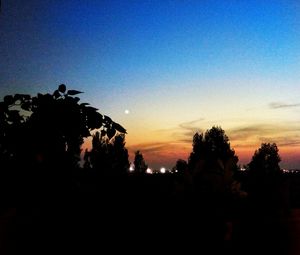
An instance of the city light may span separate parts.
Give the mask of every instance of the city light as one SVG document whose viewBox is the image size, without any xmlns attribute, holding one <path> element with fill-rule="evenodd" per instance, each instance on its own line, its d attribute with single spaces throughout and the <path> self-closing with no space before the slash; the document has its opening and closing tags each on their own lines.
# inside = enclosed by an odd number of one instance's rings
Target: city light
<svg viewBox="0 0 300 255">
<path fill-rule="evenodd" d="M 152 174 L 153 173 L 152 169 L 148 168 L 147 167 L 146 173 L 148 174 Z"/>
<path fill-rule="evenodd" d="M 166 170 L 163 166 L 160 170 L 160 173 L 165 174 L 166 172 Z"/>
<path fill-rule="evenodd" d="M 132 172 L 134 171 L 134 165 L 132 163 L 129 168 L 129 171 Z"/>
</svg>

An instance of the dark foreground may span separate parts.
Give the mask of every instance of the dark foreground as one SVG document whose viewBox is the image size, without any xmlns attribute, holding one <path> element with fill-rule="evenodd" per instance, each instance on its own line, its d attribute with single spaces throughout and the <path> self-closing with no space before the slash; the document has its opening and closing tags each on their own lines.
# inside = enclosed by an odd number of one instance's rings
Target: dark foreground
<svg viewBox="0 0 300 255">
<path fill-rule="evenodd" d="M 73 222 L 68 218 L 66 218 L 65 211 L 61 211 L 61 218 L 54 222 L 50 219 L 45 219 L 38 223 L 41 219 L 33 219 L 28 214 L 27 216 L 31 218 L 26 219 L 26 224 L 21 226 L 19 230 L 24 236 L 19 236 L 18 249 L 21 252 L 27 252 L 39 254 L 56 253 L 66 252 L 65 253 L 77 252 L 85 254 L 90 253 L 111 252 L 158 252 L 163 251 L 172 252 L 181 251 L 190 254 L 195 252 L 199 254 L 211 254 L 214 252 L 222 252 L 222 254 L 250 254 L 254 252 L 265 252 L 269 253 L 297 255 L 300 250 L 300 209 L 293 209 L 289 217 L 284 219 L 284 223 L 281 228 L 274 231 L 274 227 L 264 224 L 257 229 L 256 232 L 252 230 L 251 234 L 258 235 L 240 243 L 235 239 L 228 241 L 203 243 L 195 229 L 185 226 L 190 230 L 194 230 L 194 233 L 185 233 L 180 231 L 183 229 L 177 226 L 172 226 L 174 231 L 171 236 L 163 236 L 166 225 L 151 225 L 149 220 L 147 225 L 144 221 L 139 222 L 140 226 L 132 225 L 132 222 L 118 222 L 118 220 L 111 220 L 112 215 L 104 221 L 104 219 L 97 222 L 92 217 L 95 212 L 90 215 L 85 215 L 84 224 L 82 218 L 78 223 L 78 219 Z M 2 215 L 0 220 L 1 228 L 1 254 L 16 254 L 16 210 L 11 208 Z M 41 211 L 33 208 L 32 213 L 36 217 Z M 262 233 L 271 235 L 260 240 Z M 274 235 L 280 233 L 274 240 L 270 240 Z M 265 229 L 267 225 L 270 229 Z M 178 238 L 173 238 L 175 234 Z M 143 228 L 147 227 L 147 231 Z"/>
<path fill-rule="evenodd" d="M 23 253 L 35 254 L 78 253 L 84 254 L 99 253 L 156 252 L 199 254 L 269 254 L 273 253 L 295 255 L 300 253 L 300 209 L 293 209 L 283 210 L 279 207 L 271 207 L 263 203 L 248 198 L 240 201 L 231 201 L 232 205 L 228 205 L 229 199 L 212 194 L 203 194 L 188 190 L 183 193 L 174 191 L 173 180 L 168 177 L 155 177 L 151 179 L 143 177 L 134 177 L 127 179 L 106 178 L 96 182 L 82 183 L 74 188 L 65 190 L 53 189 L 51 193 L 28 191 L 23 191 L 20 208 L 1 209 L 0 228 L 0 254 L 16 254 L 16 246 Z"/>
</svg>

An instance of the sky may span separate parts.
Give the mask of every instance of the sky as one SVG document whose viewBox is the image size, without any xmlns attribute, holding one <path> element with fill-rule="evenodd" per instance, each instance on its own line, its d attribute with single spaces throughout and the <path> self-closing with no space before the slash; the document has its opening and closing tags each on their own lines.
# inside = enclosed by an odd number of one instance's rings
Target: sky
<svg viewBox="0 0 300 255">
<path fill-rule="evenodd" d="M 150 168 L 173 167 L 179 158 L 187 160 L 192 148 L 192 139 L 195 132 L 203 132 L 215 125 L 224 129 L 242 165 L 249 163 L 254 152 L 263 142 L 276 142 L 282 159 L 281 166 L 285 168 L 300 168 L 300 2 L 296 0 L 244 0 L 152 1 L 42 0 L 2 0 L 0 19 L 0 98 L 7 94 L 24 93 L 32 94 L 52 92 L 63 82 L 68 88 L 83 91 L 80 101 L 89 103 L 127 128 L 126 145 L 132 162 L 135 150 L 140 150 Z M 84 146 L 89 147 L 88 140 Z"/>
</svg>

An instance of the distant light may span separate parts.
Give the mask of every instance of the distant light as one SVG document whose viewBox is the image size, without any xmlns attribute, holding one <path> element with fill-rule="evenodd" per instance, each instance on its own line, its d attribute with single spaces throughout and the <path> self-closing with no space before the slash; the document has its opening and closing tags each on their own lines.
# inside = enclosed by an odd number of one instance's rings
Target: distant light
<svg viewBox="0 0 300 255">
<path fill-rule="evenodd" d="M 129 114 L 130 112 L 127 108 L 124 112 L 125 114 Z"/>
<path fill-rule="evenodd" d="M 166 173 L 166 170 L 163 166 L 160 170 L 160 174 L 161 172 L 162 174 Z"/>
<path fill-rule="evenodd" d="M 178 171 L 176 168 L 175 172 L 177 173 Z"/>
<path fill-rule="evenodd" d="M 134 171 L 134 165 L 130 165 L 129 171 L 132 172 Z"/>
<path fill-rule="evenodd" d="M 146 173 L 148 174 L 152 174 L 153 173 L 152 170 L 153 169 L 147 168 Z"/>
</svg>

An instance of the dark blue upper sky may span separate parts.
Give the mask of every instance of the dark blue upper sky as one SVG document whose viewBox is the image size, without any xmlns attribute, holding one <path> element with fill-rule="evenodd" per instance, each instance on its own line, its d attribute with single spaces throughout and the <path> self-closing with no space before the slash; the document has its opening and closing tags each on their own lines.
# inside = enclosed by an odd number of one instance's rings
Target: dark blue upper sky
<svg viewBox="0 0 300 255">
<path fill-rule="evenodd" d="M 21 84 L 33 86 L 38 83 L 48 86 L 52 86 L 62 80 L 81 86 L 92 85 L 96 81 L 104 86 L 127 86 L 133 79 L 141 82 L 148 77 L 152 79 L 171 79 L 175 75 L 182 79 L 200 76 L 226 76 L 237 73 L 241 75 L 256 74 L 279 75 L 281 71 L 293 73 L 298 66 L 292 66 L 298 58 L 299 46 L 297 26 L 299 22 L 296 11 L 296 1 L 217 1 L 87 1 L 71 0 L 57 1 L 12 0 L 3 2 L 2 13 L 0 21 L 1 31 L 1 56 L 0 65 L 5 68 L 5 73 L 1 73 L 0 81 L 1 85 L 20 86 Z M 282 69 L 282 60 L 289 66 L 289 70 Z"/>
</svg>

